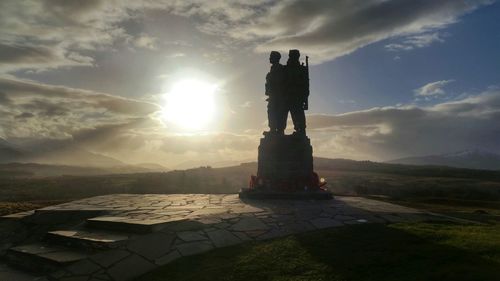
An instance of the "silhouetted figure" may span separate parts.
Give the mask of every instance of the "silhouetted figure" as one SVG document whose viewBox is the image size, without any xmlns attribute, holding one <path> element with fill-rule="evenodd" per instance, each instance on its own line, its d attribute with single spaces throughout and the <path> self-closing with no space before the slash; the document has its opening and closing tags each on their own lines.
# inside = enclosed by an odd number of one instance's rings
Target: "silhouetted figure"
<svg viewBox="0 0 500 281">
<path fill-rule="evenodd" d="M 276 51 L 271 51 L 269 60 L 272 65 L 270 71 L 266 76 L 265 93 L 268 97 L 268 121 L 270 129 L 270 133 L 275 134 L 284 134 L 284 130 L 286 126 L 286 115 L 283 117 L 286 107 L 286 101 L 284 98 L 285 75 L 284 71 L 284 67 L 280 62 L 281 57 L 280 53 Z"/>
<path fill-rule="evenodd" d="M 289 111 L 290 111 L 294 126 L 295 131 L 294 134 L 303 135 L 305 136 L 306 123 L 304 109 L 307 109 L 307 99 L 309 95 L 309 84 L 308 69 L 299 63 L 300 54 L 299 50 L 294 49 L 289 51 L 289 56 L 285 70 L 285 92 L 287 103 L 285 114 L 285 121 Z"/>
</svg>

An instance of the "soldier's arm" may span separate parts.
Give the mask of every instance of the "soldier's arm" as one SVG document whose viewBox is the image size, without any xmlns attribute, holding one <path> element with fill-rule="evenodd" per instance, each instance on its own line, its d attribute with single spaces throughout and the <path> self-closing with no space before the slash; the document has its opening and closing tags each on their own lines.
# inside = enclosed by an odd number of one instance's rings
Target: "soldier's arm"
<svg viewBox="0 0 500 281">
<path fill-rule="evenodd" d="M 270 88 L 270 80 L 269 82 L 270 78 L 270 74 L 268 73 L 266 76 L 265 91 L 265 95 L 269 96 Z"/>
<path fill-rule="evenodd" d="M 304 66 L 302 71 L 303 75 L 302 82 L 303 80 L 304 93 L 307 98 L 309 95 L 309 77 L 308 72 L 305 66 Z"/>
</svg>

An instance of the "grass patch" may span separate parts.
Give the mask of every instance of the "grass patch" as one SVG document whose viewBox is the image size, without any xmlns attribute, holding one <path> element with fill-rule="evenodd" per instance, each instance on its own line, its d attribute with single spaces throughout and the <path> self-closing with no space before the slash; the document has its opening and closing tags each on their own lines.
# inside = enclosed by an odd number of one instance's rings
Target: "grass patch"
<svg viewBox="0 0 500 281">
<path fill-rule="evenodd" d="M 450 199 L 436 198 L 406 198 L 396 199 L 377 196 L 379 197 L 368 196 L 371 198 L 414 208 L 442 214 L 463 219 L 492 224 L 500 224 L 500 201 L 469 200 Z"/>
<path fill-rule="evenodd" d="M 215 250 L 201 255 L 182 258 L 145 275 L 137 280 L 141 281 L 180 280 L 391 280 L 399 281 L 410 280 L 437 280 L 442 281 L 451 280 L 455 281 L 466 280 L 500 280 L 500 225 L 465 225 L 445 223 L 401 223 L 390 225 L 371 224 L 365 225 L 349 226 L 291 236 L 275 240 L 258 243 L 252 243 Z"/>
</svg>

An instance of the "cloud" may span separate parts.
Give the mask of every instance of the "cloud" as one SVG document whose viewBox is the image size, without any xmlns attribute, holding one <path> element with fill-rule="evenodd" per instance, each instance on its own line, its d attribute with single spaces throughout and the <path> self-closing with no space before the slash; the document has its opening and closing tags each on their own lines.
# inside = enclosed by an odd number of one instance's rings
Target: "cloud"
<svg viewBox="0 0 500 281">
<path fill-rule="evenodd" d="M 73 52 L 65 52 L 62 48 L 55 46 L 50 47 L 41 45 L 23 45 L 1 44 L 0 42 L 0 71 L 8 72 L 8 71 L 26 68 L 33 69 L 38 69 L 55 68 L 65 66 L 91 66 L 93 62 L 92 58 Z"/>
<path fill-rule="evenodd" d="M 1 92 L 0 93 L 0 104 L 4 104 L 5 105 L 10 104 L 10 100 L 5 93 Z"/>
<path fill-rule="evenodd" d="M 142 33 L 134 39 L 134 42 L 133 42 L 136 47 L 143 48 L 147 49 L 154 50 L 158 49 L 158 38 L 152 36 L 145 33 Z"/>
<path fill-rule="evenodd" d="M 62 154 L 71 154 L 72 149 L 77 151 L 83 148 L 87 150 L 116 158 L 129 163 L 154 162 L 171 165 L 185 161 L 186 157 L 212 163 L 218 161 L 247 159 L 255 154 L 255 150 L 258 145 L 259 135 L 239 134 L 227 132 L 215 132 L 193 135 L 181 135 L 166 128 L 156 117 L 161 109 L 158 105 L 143 101 L 124 98 L 107 94 L 73 88 L 43 84 L 36 82 L 16 79 L 0 78 L 0 87 L 3 91 L 0 95 L 0 125 L 2 136 L 13 143 L 21 145 L 27 149 L 48 150 Z"/>
<path fill-rule="evenodd" d="M 3 128 L 4 135 L 11 138 L 70 138 L 73 132 L 86 128 L 91 128 L 104 124 L 113 124 L 125 122 L 139 118 L 143 118 L 161 109 L 157 105 L 145 102 L 84 90 L 43 84 L 35 82 L 15 79 L 0 78 L 0 87 L 3 91 L 2 98 L 5 102 L 0 103 L 0 109 L 4 112 L 0 117 L 0 123 Z M 23 122 L 19 122 L 19 118 L 24 118 Z"/>
<path fill-rule="evenodd" d="M 441 81 L 437 81 L 429 83 L 419 88 L 414 90 L 415 96 L 420 97 L 428 97 L 442 95 L 446 94 L 444 87 L 449 84 L 455 81 L 456 80 L 439 80 Z"/>
<path fill-rule="evenodd" d="M 169 38 L 173 41 L 183 40 L 207 53 L 207 46 L 199 46 L 200 37 L 212 48 L 224 51 L 226 60 L 228 51 L 245 49 L 266 52 L 275 49 L 285 51 L 292 48 L 298 48 L 312 56 L 314 63 L 321 63 L 352 52 L 364 46 L 389 38 L 405 38 L 402 42 L 387 45 L 390 50 L 405 50 L 424 47 L 444 39 L 437 31 L 459 20 L 460 16 L 493 1 L 489 0 L 384 0 L 332 1 L 328 0 L 254 1 L 226 1 L 222 0 L 206 1 L 197 0 L 175 1 L 33 1 L 5 1 L 0 4 L 0 31 L 2 38 L 0 45 L 0 71 L 10 72 L 22 69 L 34 69 L 41 70 L 53 68 L 96 65 L 99 52 L 116 50 L 126 45 L 158 51 L 169 44 L 168 39 L 158 32 L 152 33 L 138 23 L 147 21 L 148 17 L 158 17 L 165 18 L 175 16 L 187 18 L 198 31 L 210 36 L 198 36 Z"/>
<path fill-rule="evenodd" d="M 442 36 L 437 32 L 433 32 L 435 33 L 430 33 L 418 35 L 409 36 L 404 39 L 402 43 L 393 43 L 385 45 L 385 48 L 390 51 L 407 51 L 412 50 L 418 48 L 422 48 L 427 47 L 436 42 L 444 42 L 443 36 Z"/>
<path fill-rule="evenodd" d="M 93 61 L 92 52 L 97 51 L 105 47 L 110 48 L 116 40 L 128 38 L 126 32 L 117 24 L 129 17 L 124 7 L 114 8 L 114 1 L 93 0 L 87 1 L 28 1 L 3 1 L 0 5 L 0 32 L 2 36 L 0 44 L 0 70 L 4 72 L 14 71 L 20 69 L 45 69 L 69 66 L 92 65 Z"/>
<path fill-rule="evenodd" d="M 482 147 L 491 151 L 500 152 L 500 146 L 497 140 L 500 138 L 500 90 L 490 90 L 478 95 L 451 102 L 447 102 L 428 107 L 392 107 L 376 108 L 337 115 L 314 115 L 308 116 L 308 125 L 315 149 L 315 153 L 331 157 L 343 157 L 363 159 L 385 160 L 412 155 L 436 154 L 476 147 Z"/>
<path fill-rule="evenodd" d="M 415 35 L 407 39 L 409 44 L 422 46 L 428 43 L 429 35 L 421 35 L 433 30 L 441 29 L 457 21 L 460 16 L 472 11 L 481 5 L 491 3 L 491 1 L 422 0 L 354 1 L 285 1 L 272 8 L 265 18 L 254 25 L 237 32 L 243 36 L 260 39 L 262 43 L 257 46 L 256 50 L 262 52 L 273 50 L 287 50 L 293 47 L 303 50 L 313 57 L 316 63 L 333 59 L 353 52 L 361 47 L 393 37 Z"/>
</svg>

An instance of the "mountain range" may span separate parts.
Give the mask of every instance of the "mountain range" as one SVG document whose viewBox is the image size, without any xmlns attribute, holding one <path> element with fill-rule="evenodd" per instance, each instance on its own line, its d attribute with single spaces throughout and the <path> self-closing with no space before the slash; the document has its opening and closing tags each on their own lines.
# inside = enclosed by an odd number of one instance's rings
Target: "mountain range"
<svg viewBox="0 0 500 281">
<path fill-rule="evenodd" d="M 455 152 L 443 154 L 422 156 L 406 157 L 385 162 L 387 163 L 413 165 L 429 165 L 446 166 L 462 168 L 492 170 L 500 170 L 500 155 L 498 154 L 483 150 L 477 149 L 469 149 L 465 150 Z"/>
<path fill-rule="evenodd" d="M 32 146 L 28 148 L 17 146 L 9 142 L 4 139 L 0 138 L 0 164 L 3 164 L 0 170 L 7 169 L 20 169 L 31 171 L 43 171 L 42 175 L 77 174 L 94 174 L 127 173 L 150 172 L 158 172 L 167 171 L 168 169 L 158 164 L 154 163 L 128 164 L 111 157 L 89 151 L 80 147 L 72 145 L 50 145 Z"/>
</svg>

